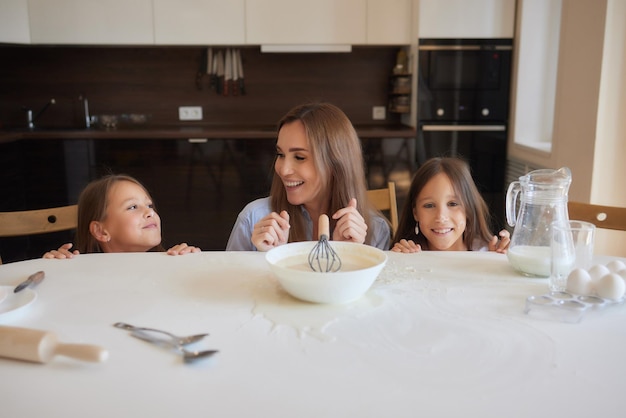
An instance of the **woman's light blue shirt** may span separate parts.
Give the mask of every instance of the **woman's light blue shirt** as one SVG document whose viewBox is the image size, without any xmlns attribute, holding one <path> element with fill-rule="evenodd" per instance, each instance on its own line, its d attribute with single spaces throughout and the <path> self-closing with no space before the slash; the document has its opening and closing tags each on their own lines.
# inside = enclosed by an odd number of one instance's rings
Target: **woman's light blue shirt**
<svg viewBox="0 0 626 418">
<path fill-rule="evenodd" d="M 265 197 L 253 201 L 247 204 L 238 216 L 229 238 L 225 251 L 257 251 L 256 247 L 252 244 L 251 239 L 254 226 L 257 223 L 264 217 L 272 212 L 270 205 L 270 197 Z M 372 225 L 367 225 L 372 233 L 372 241 L 371 245 L 383 250 L 388 250 L 390 241 L 390 229 L 388 224 L 385 219 L 375 214 L 371 219 Z M 307 236 L 307 240 L 312 240 L 313 223 L 307 211 L 302 207 L 303 212 L 306 220 Z"/>
</svg>

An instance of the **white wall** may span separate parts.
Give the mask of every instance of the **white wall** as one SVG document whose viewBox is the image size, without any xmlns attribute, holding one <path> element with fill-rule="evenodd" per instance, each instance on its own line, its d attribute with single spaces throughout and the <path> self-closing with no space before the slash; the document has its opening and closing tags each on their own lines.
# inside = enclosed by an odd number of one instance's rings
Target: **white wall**
<svg viewBox="0 0 626 418">
<path fill-rule="evenodd" d="M 626 76 L 626 15 L 626 0 L 608 0 L 607 14 L 601 77 L 596 136 L 596 141 L 590 202 L 598 204 L 626 207 Z M 615 255 L 626 256 L 626 232 L 616 231 L 598 230 L 596 241 L 596 252 Z"/>
<path fill-rule="evenodd" d="M 589 202 L 593 172 L 599 98 L 606 16 L 606 0 L 563 1 L 555 109 L 554 134 L 552 148 L 552 160 L 555 166 L 567 166 L 571 168 L 573 177 L 570 189 L 570 200 Z"/>
<path fill-rule="evenodd" d="M 516 76 L 516 86 L 524 86 L 516 92 L 515 106 L 513 112 L 523 115 L 523 122 L 515 125 L 513 135 L 517 143 L 531 145 L 547 150 L 551 149 L 553 129 L 560 30 L 561 0 L 524 0 L 518 9 L 518 33 L 515 44 L 515 50 L 517 66 Z"/>
<path fill-rule="evenodd" d="M 521 145 L 515 142 L 514 133 L 509 140 L 509 157 L 539 166 L 553 168 L 567 166 L 572 169 L 573 180 L 569 195 L 571 200 L 626 207 L 626 121 L 626 82 L 623 76 L 626 72 L 626 2 L 622 0 L 577 0 L 563 1 L 562 7 L 553 133 L 551 150 L 546 151 Z M 596 253 L 626 257 L 626 233 L 599 230 L 596 242 Z M 525 123 L 522 115 L 514 114 L 511 132 L 515 132 L 515 124 Z M 517 0 L 520 6 L 531 0 Z M 514 74 L 514 80 L 519 79 L 519 74 Z M 523 89 L 522 85 L 517 85 L 516 89 Z"/>
</svg>

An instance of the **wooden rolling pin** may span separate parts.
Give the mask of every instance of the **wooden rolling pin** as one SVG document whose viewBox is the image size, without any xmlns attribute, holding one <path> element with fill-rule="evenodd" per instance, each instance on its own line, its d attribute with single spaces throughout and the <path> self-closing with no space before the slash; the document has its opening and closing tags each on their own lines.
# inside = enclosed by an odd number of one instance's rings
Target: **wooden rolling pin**
<svg viewBox="0 0 626 418">
<path fill-rule="evenodd" d="M 0 357 L 5 357 L 41 363 L 47 363 L 56 355 L 60 355 L 80 360 L 91 362 L 104 362 L 108 357 L 108 352 L 103 348 L 95 345 L 79 344 L 64 344 L 59 342 L 56 334 L 46 331 L 16 327 L 0 326 Z"/>
</svg>

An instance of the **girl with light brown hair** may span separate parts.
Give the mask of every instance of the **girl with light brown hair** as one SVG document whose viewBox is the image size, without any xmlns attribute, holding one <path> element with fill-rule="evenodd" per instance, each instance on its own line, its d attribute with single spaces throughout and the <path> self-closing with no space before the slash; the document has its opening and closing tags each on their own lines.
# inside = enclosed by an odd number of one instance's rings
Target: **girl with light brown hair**
<svg viewBox="0 0 626 418">
<path fill-rule="evenodd" d="M 146 189 L 138 180 L 126 175 L 109 175 L 89 183 L 81 193 L 78 203 L 78 219 L 75 250 L 71 250 L 73 243 L 66 243 L 58 249 L 47 252 L 43 258 L 70 258 L 81 253 L 166 251 L 161 244 L 161 221 L 156 211 L 151 197 Z M 183 254 L 201 251 L 197 248 L 183 243 L 170 248 L 167 253 L 171 255 Z"/>
</svg>

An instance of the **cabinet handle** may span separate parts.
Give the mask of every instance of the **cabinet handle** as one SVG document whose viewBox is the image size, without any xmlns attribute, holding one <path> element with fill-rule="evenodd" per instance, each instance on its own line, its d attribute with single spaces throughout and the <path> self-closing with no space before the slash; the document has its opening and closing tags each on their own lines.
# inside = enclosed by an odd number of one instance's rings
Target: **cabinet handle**
<svg viewBox="0 0 626 418">
<path fill-rule="evenodd" d="M 506 131 L 506 125 L 423 125 L 421 130 L 428 131 L 478 131 L 476 132 L 485 131 Z"/>
</svg>

